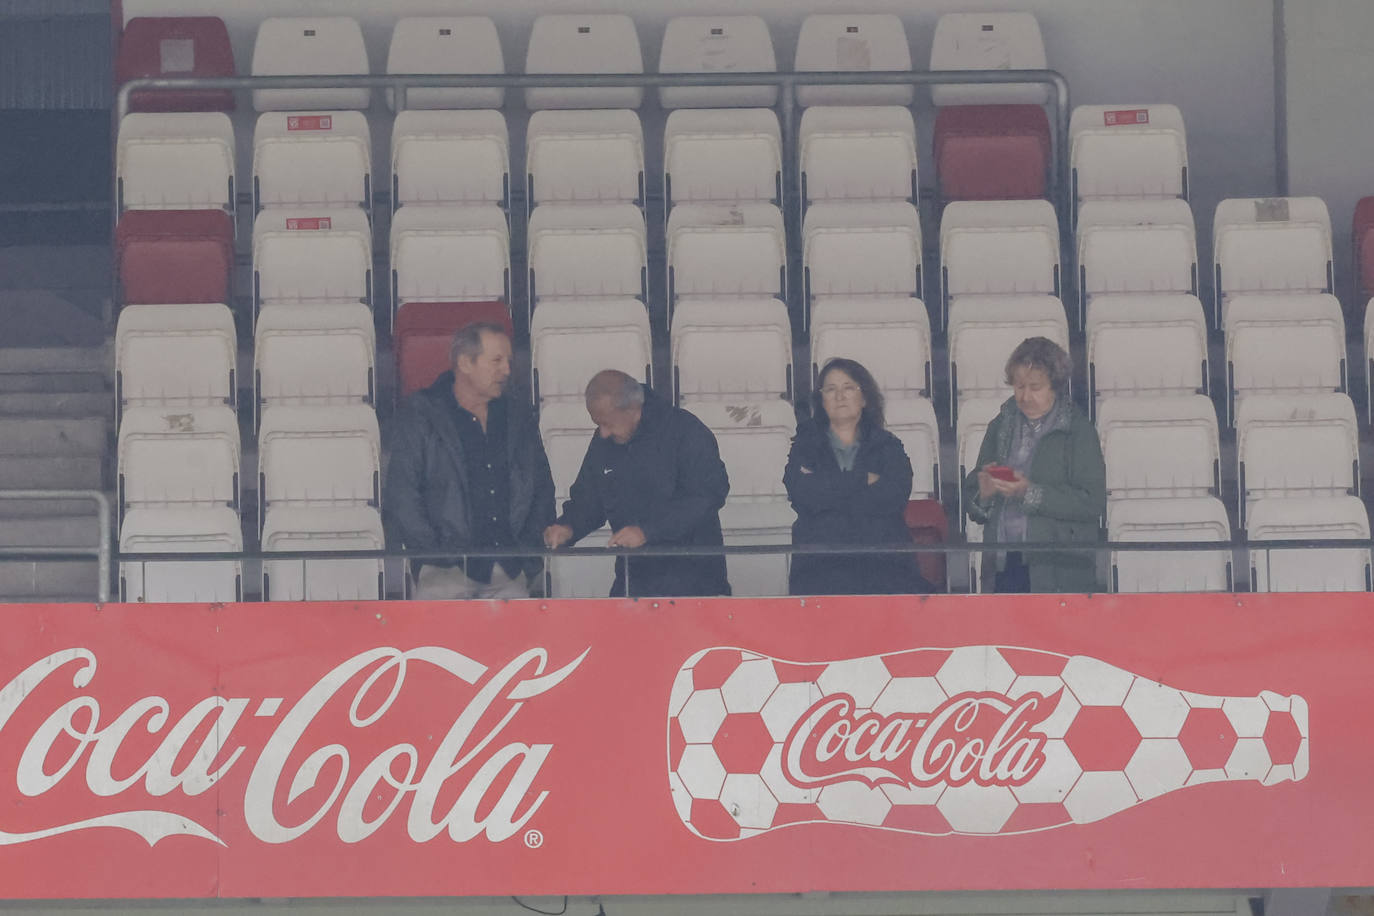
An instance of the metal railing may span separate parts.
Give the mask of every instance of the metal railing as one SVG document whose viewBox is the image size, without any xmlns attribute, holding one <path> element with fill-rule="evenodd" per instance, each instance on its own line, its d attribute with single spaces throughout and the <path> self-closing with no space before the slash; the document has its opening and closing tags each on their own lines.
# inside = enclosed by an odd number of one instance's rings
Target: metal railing
<svg viewBox="0 0 1374 916">
<path fill-rule="evenodd" d="M 36 489 L 32 490 L 0 490 L 0 500 L 29 501 L 70 500 L 90 500 L 96 507 L 95 520 L 98 527 L 97 547 L 91 548 L 67 547 L 0 547 L 0 560 L 35 562 L 54 562 L 87 560 L 94 556 L 97 562 L 97 602 L 109 602 L 112 575 L 113 539 L 112 514 L 110 501 L 106 494 L 97 490 Z"/>
</svg>

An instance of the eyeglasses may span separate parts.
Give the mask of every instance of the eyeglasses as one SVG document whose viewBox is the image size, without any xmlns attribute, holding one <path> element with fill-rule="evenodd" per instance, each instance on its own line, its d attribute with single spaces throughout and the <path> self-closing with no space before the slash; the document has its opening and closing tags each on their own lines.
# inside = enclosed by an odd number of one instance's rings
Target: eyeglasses
<svg viewBox="0 0 1374 916">
<path fill-rule="evenodd" d="M 848 397 L 860 392 L 860 387 L 854 384 L 849 384 L 845 385 L 828 385 L 820 389 L 822 396 L 833 398 L 842 395 Z"/>
</svg>

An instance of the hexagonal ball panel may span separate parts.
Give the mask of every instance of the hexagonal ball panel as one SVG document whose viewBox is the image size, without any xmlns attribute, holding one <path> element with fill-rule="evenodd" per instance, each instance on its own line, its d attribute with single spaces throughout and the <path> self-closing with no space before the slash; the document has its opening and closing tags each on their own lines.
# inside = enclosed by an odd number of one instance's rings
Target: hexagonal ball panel
<svg viewBox="0 0 1374 916">
<path fill-rule="evenodd" d="M 1181 692 L 1175 688 L 1143 678 L 1137 678 L 1126 696 L 1123 707 L 1143 738 L 1173 738 L 1177 736 L 1189 711 L 1189 707 Z"/>
<path fill-rule="evenodd" d="M 1194 708 L 1189 712 L 1178 738 L 1194 769 L 1219 769 L 1224 767 L 1234 748 L 1237 738 L 1234 728 L 1229 719 L 1220 708 Z"/>
<path fill-rule="evenodd" d="M 1013 793 L 1021 803 L 1040 804 L 1061 803 L 1082 774 L 1082 768 L 1063 740 L 1048 740 L 1044 748 L 1045 760 L 1040 769 L 1023 785 L 1011 788 Z"/>
<path fill-rule="evenodd" d="M 1301 741 L 1301 735 L 1291 713 L 1287 712 L 1272 712 L 1264 731 L 1263 738 L 1273 763 L 1277 765 L 1291 765 L 1296 758 Z"/>
<path fill-rule="evenodd" d="M 819 690 L 811 683 L 782 683 L 774 691 L 765 703 L 760 712 L 765 725 L 775 740 L 780 741 L 785 740 L 791 729 L 801 717 L 819 698 Z"/>
<path fill-rule="evenodd" d="M 721 802 L 715 799 L 698 799 L 692 801 L 690 818 L 691 826 L 702 836 L 713 839 L 738 839 L 741 832 L 740 827 Z"/>
<path fill-rule="evenodd" d="M 696 664 L 692 669 L 693 683 L 696 690 L 718 689 L 743 661 L 743 655 L 740 650 L 720 648 L 708 651 Z"/>
<path fill-rule="evenodd" d="M 984 691 L 1005 693 L 1016 678 L 1016 673 L 994 648 L 982 646 L 956 648 L 937 674 L 937 680 L 950 697 L 970 691 Z"/>
<path fill-rule="evenodd" d="M 724 768 L 710 745 L 689 745 L 685 750 L 676 773 L 690 794 L 695 798 L 717 798 L 726 775 Z"/>
<path fill-rule="evenodd" d="M 761 773 L 763 779 L 773 795 L 780 803 L 792 805 L 813 805 L 819 793 L 819 789 L 798 787 L 785 777 L 781 765 L 781 746 L 776 744 L 765 760 Z"/>
<path fill-rule="evenodd" d="M 1272 762 L 1262 738 L 1239 738 L 1225 765 L 1225 771 L 1228 779 L 1239 780 L 1244 779 L 1263 780 L 1269 772 Z"/>
<path fill-rule="evenodd" d="M 1085 771 L 1115 771 L 1124 769 L 1140 743 L 1142 737 L 1122 706 L 1083 706 L 1065 736 L 1064 741 L 1075 758 Z"/>
<path fill-rule="evenodd" d="M 829 820 L 866 825 L 881 825 L 893 805 L 878 788 L 870 788 L 857 782 L 850 781 L 828 785 L 821 790 L 817 803 L 819 807 Z"/>
<path fill-rule="evenodd" d="M 1137 803 L 1137 798 L 1124 772 L 1085 772 L 1066 798 L 1064 804 L 1075 823 L 1090 823 L 1105 818 Z"/>
<path fill-rule="evenodd" d="M 771 659 L 758 658 L 744 661 L 730 674 L 721 687 L 721 691 L 727 711 L 733 713 L 758 712 L 779 683 Z"/>
<path fill-rule="evenodd" d="M 677 718 L 685 738 L 690 743 L 710 742 L 727 714 L 719 690 L 698 690 L 687 700 Z"/>
<path fill-rule="evenodd" d="M 1102 706 L 1119 705 L 1123 703 L 1135 678 L 1133 674 L 1094 658 L 1080 655 L 1072 657 L 1064 667 L 1062 676 L 1065 683 L 1084 706 Z"/>
<path fill-rule="evenodd" d="M 1011 790 L 1003 786 L 981 786 L 971 782 L 962 785 L 949 787 L 940 797 L 937 807 L 953 829 L 961 833 L 990 834 L 999 832 L 1019 804 Z"/>
<path fill-rule="evenodd" d="M 820 676 L 817 683 L 825 695 L 841 693 L 850 695 L 854 699 L 856 708 L 869 708 L 891 678 L 881 657 L 869 656 L 831 663 Z"/>
<path fill-rule="evenodd" d="M 721 790 L 720 800 L 725 809 L 742 828 L 766 829 L 772 826 L 778 804 L 758 774 L 728 774 Z"/>
<path fill-rule="evenodd" d="M 883 715 L 891 715 L 897 713 L 932 712 L 948 698 L 935 677 L 894 677 L 886 686 L 872 705 L 873 712 Z"/>
<path fill-rule="evenodd" d="M 1178 740 L 1148 738 L 1141 741 L 1140 745 L 1125 768 L 1126 775 L 1138 797 L 1142 800 L 1148 800 L 1183 787 L 1193 768 Z"/>
<path fill-rule="evenodd" d="M 758 713 L 740 713 L 726 715 L 711 743 L 727 773 L 758 774 L 762 771 L 765 760 L 774 747 L 775 742 Z"/>
</svg>

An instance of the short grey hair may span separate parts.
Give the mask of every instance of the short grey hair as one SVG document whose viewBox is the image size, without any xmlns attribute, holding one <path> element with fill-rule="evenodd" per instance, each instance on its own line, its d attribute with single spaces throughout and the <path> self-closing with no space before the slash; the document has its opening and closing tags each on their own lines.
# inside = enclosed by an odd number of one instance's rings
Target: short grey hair
<svg viewBox="0 0 1374 916">
<path fill-rule="evenodd" d="M 1005 383 L 1013 386 L 1013 374 L 1015 369 L 1023 367 L 1041 370 L 1045 372 L 1053 389 L 1060 394 L 1067 392 L 1073 369 L 1071 357 L 1060 345 L 1043 336 L 1026 338 L 1013 351 L 1005 366 Z"/>
<path fill-rule="evenodd" d="M 627 410 L 642 406 L 644 402 L 644 389 L 640 382 L 632 376 L 618 370 L 608 369 L 596 373 L 589 382 L 585 391 L 586 404 L 590 407 L 594 402 L 604 399 L 610 399 L 615 410 Z"/>
<path fill-rule="evenodd" d="M 449 350 L 449 366 L 456 369 L 457 361 L 460 356 L 465 356 L 471 359 L 477 358 L 483 351 L 483 333 L 499 334 L 504 337 L 509 336 L 504 326 L 494 322 L 480 321 L 463 326 L 453 336 Z"/>
</svg>

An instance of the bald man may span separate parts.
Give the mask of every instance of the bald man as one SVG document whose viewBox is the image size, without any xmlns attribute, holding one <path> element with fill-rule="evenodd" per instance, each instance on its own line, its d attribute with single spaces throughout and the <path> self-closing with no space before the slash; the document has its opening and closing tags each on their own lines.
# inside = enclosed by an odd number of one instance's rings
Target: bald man
<svg viewBox="0 0 1374 916">
<path fill-rule="evenodd" d="M 719 515 L 730 486 L 713 433 L 695 416 L 660 399 L 631 376 L 615 370 L 604 370 L 592 378 L 585 392 L 588 412 L 597 429 L 559 519 L 545 530 L 545 545 L 555 548 L 576 542 L 608 521 L 613 533 L 609 545 L 628 548 L 683 545 L 718 546 L 723 544 Z M 611 595 L 635 597 L 729 595 L 724 555 L 708 556 L 649 556 L 618 558 Z"/>
</svg>

